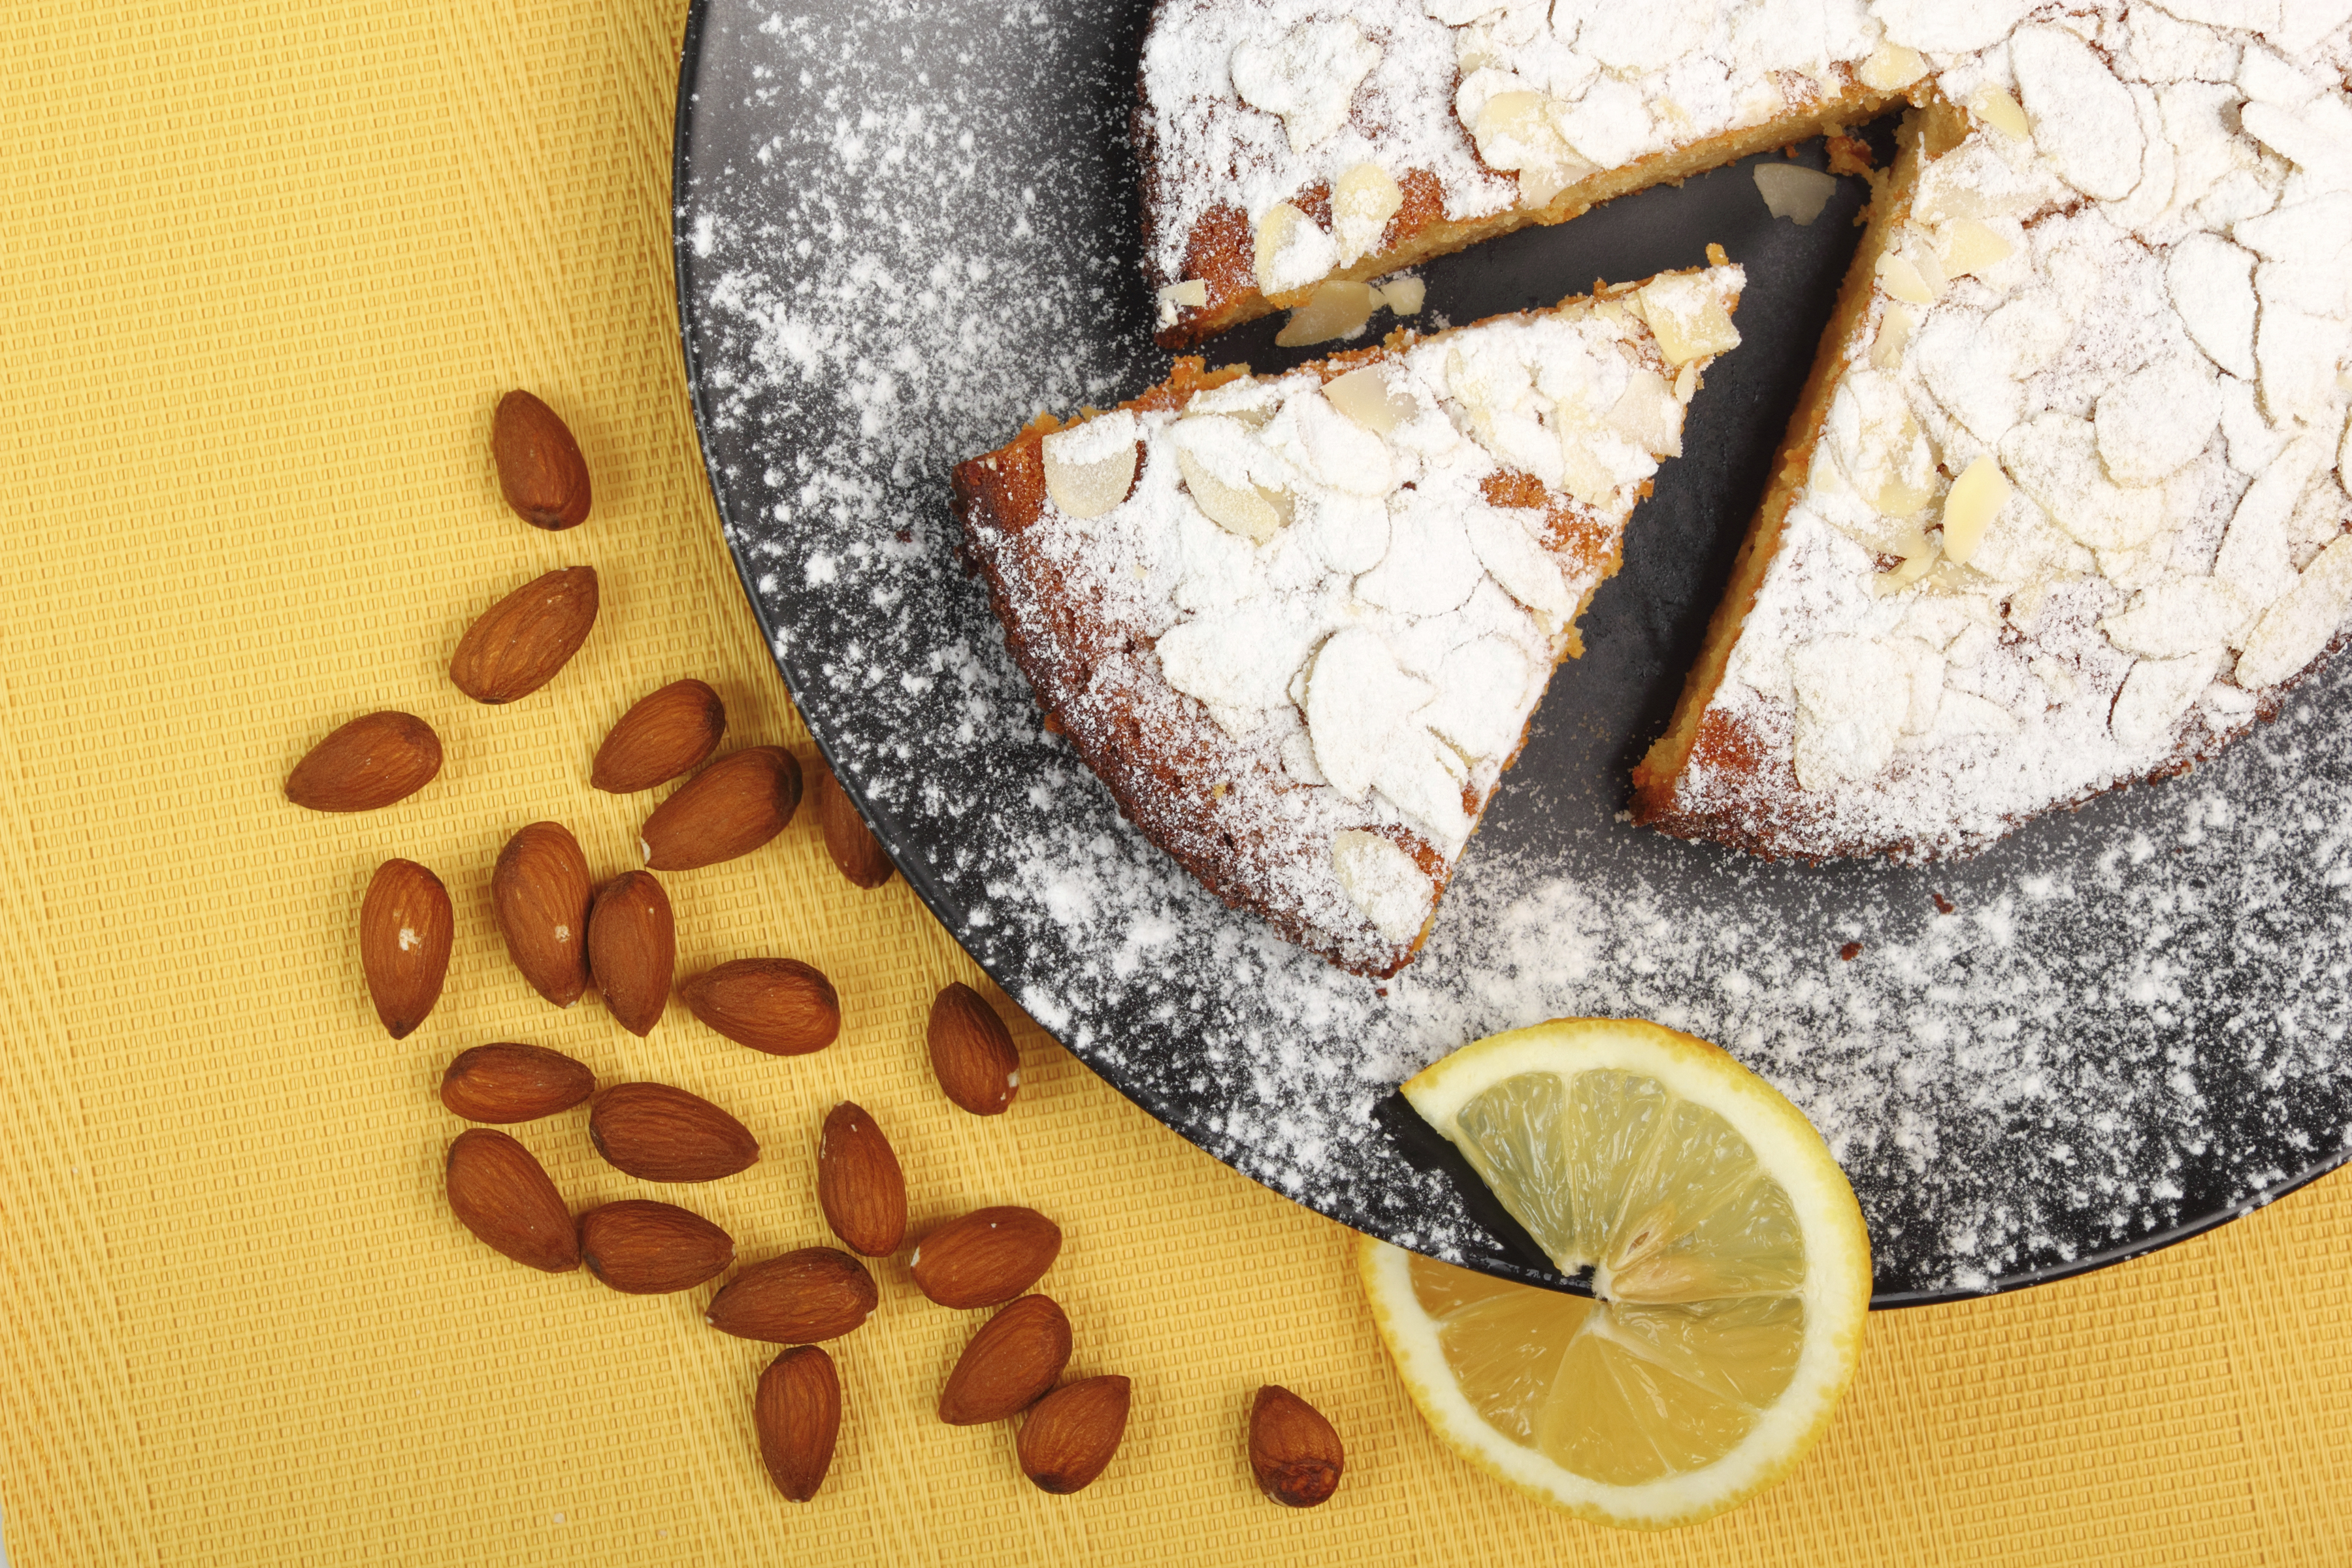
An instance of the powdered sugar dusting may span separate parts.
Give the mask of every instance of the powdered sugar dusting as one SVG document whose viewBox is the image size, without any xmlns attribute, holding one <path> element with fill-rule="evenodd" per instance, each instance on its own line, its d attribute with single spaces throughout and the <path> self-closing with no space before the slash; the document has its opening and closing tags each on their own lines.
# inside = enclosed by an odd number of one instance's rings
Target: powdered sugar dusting
<svg viewBox="0 0 2352 1568">
<path fill-rule="evenodd" d="M 2352 678 L 2328 674 L 2291 698 L 2282 717 L 2193 775 L 2034 824 L 1963 868 L 1805 869 L 1662 840 L 1614 819 L 1623 775 L 1613 753 L 1574 773 L 1574 687 L 1559 691 L 1458 875 L 1412 977 L 1381 995 L 1223 907 L 1119 820 L 1104 790 L 1040 722 L 979 592 L 955 570 L 944 480 L 949 464 L 999 444 L 1036 407 L 1111 403 L 1161 378 L 1118 139 L 1130 100 L 1141 6 L 1099 20 L 1021 10 L 969 25 L 908 7 L 787 14 L 712 0 L 678 226 L 697 393 L 730 540 L 804 713 L 921 890 L 1019 1003 L 1097 1069 L 1221 1159 L 1325 1213 L 1445 1256 L 1494 1256 L 1444 1178 L 1411 1170 L 1371 1113 L 1403 1074 L 1482 1032 L 1566 1011 L 1654 1016 L 1721 1042 L 1785 1089 L 1830 1136 L 1869 1213 L 1882 1279 L 1957 1290 L 2122 1247 L 2269 1192 L 2340 1154 L 2352 1105 L 2344 1036 L 2352 1023 L 2352 758 L 2337 714 Z"/>
</svg>

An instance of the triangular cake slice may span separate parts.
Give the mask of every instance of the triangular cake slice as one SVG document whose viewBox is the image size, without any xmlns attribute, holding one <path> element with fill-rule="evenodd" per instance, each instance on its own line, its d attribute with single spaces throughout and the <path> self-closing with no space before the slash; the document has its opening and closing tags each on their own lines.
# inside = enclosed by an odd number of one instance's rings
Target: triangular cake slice
<svg viewBox="0 0 2352 1568">
<path fill-rule="evenodd" d="M 1182 360 L 1171 380 L 1132 402 L 1066 426 L 1044 416 L 1006 447 L 958 466 L 953 484 L 967 551 L 1042 707 L 1141 831 L 1231 905 L 1256 911 L 1291 940 L 1367 976 L 1396 973 L 1424 941 L 1444 888 L 1523 735 L 1557 660 L 1581 650 L 1574 623 L 1596 587 L 1618 568 L 1625 523 L 1664 458 L 1679 454 L 1684 413 L 1706 364 L 1738 341 L 1730 319 L 1745 278 L 1717 253 L 1717 265 L 1427 336 L 1395 333 L 1387 343 L 1264 378 Z"/>
</svg>

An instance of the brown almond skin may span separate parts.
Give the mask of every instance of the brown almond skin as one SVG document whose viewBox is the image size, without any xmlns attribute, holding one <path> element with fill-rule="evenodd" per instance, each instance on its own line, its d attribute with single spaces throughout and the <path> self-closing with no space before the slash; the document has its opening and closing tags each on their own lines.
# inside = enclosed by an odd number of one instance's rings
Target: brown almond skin
<svg viewBox="0 0 2352 1568">
<path fill-rule="evenodd" d="M 569 1007 L 583 994 L 590 980 L 586 940 L 593 886 L 585 856 L 573 835 L 560 823 L 538 821 L 520 829 L 502 847 L 491 878 L 494 913 L 513 963 L 537 993 L 560 1007 Z"/>
<path fill-rule="evenodd" d="M 658 1083 L 630 1082 L 608 1088 L 596 1100 L 589 1120 L 589 1137 L 600 1154 L 622 1172 L 649 1181 L 683 1183 L 718 1180 L 746 1169 L 758 1161 L 759 1145 L 745 1125 L 718 1106 L 687 1091 Z"/>
<path fill-rule="evenodd" d="M 588 914 L 586 948 L 590 970 L 614 1018 L 633 1033 L 645 1037 L 660 1020 L 672 986 L 676 958 L 675 917 L 666 891 L 649 872 L 634 870 L 613 881 L 597 895 Z"/>
<path fill-rule="evenodd" d="M 444 884 L 427 867 L 397 858 L 379 865 L 363 897 L 359 921 L 360 953 L 362 970 L 377 1015 L 394 1039 L 404 1038 L 429 1015 L 441 994 L 453 946 L 454 921 L 451 903 Z"/>
<path fill-rule="evenodd" d="M 754 958 L 731 961 L 688 980 L 679 991 L 688 1008 L 699 1021 L 731 1041 L 772 1055 L 800 1056 L 824 1048 L 837 1037 L 842 1021 L 838 995 L 829 980 L 814 967 L 785 958 Z"/>
<path fill-rule="evenodd" d="M 861 1325 L 878 1303 L 878 1290 L 865 1266 L 848 1254 L 828 1247 L 807 1247 L 744 1268 L 712 1299 L 706 1314 L 709 1325 L 736 1337 L 788 1344 L 805 1343 L 841 1337 Z"/>
<path fill-rule="evenodd" d="M 505 501 L 522 520 L 546 531 L 562 531 L 585 521 L 591 508 L 591 486 L 586 464 L 568 426 L 544 402 L 525 390 L 507 392 L 496 407 L 492 436 L 492 452 Z"/>
<path fill-rule="evenodd" d="M 323 738 L 298 763 L 286 781 L 285 795 L 291 803 L 316 811 L 343 813 L 382 808 L 411 796 L 437 776 L 443 763 L 443 749 L 436 733 L 422 719 L 396 710 L 383 710 L 352 720 Z"/>
<path fill-rule="evenodd" d="M 914 1282 L 926 1297 L 937 1304 L 961 1310 L 993 1306 L 1020 1296 L 1039 1279 L 1058 1256 L 1062 1238 L 1058 1226 L 1031 1208 L 996 1205 L 974 1211 L 931 1232 L 916 1249 L 909 1265 Z"/>
<path fill-rule="evenodd" d="M 727 718 L 724 705 L 715 689 L 701 680 L 688 679 L 665 686 L 640 700 L 615 723 L 595 753 L 590 782 L 595 789 L 625 795 L 645 790 L 691 771 L 710 755 L 725 732 Z"/>
<path fill-rule="evenodd" d="M 1122 1441 L 1131 1405 L 1131 1384 L 1127 1377 L 1114 1374 L 1088 1378 L 1052 1391 L 1032 1409 L 1022 1427 L 1015 1448 L 1023 1472 L 1040 1490 L 1064 1496 L 1082 1489 L 1102 1475 Z"/>
<path fill-rule="evenodd" d="M 530 1152 L 509 1135 L 484 1127 L 464 1131 L 450 1145 L 444 1172 L 448 1200 L 457 1217 L 478 1239 L 514 1260 L 551 1273 L 569 1272 L 580 1266 L 580 1253 L 574 1223 L 551 1181 Z"/>
<path fill-rule="evenodd" d="M 996 1115 L 1007 1109 L 1018 1091 L 1019 1053 L 1005 1025 L 984 998 L 971 987 L 958 981 L 940 991 L 928 1016 L 927 1039 L 931 1065 L 943 1091 L 955 1105 L 975 1115 Z"/>
<path fill-rule="evenodd" d="M 817 1345 L 803 1345 L 781 1353 L 761 1374 L 754 1396 L 754 1420 L 762 1462 L 779 1490 L 789 1500 L 803 1503 L 814 1497 L 829 1469 L 842 1420 L 839 1378 L 829 1354 Z"/>
<path fill-rule="evenodd" d="M 549 573 L 520 586 L 481 615 L 463 635 L 448 668 L 453 684 L 478 701 L 493 705 L 509 703 L 534 692 L 551 681 L 585 640 L 594 624 L 599 607 L 598 580 L 593 568 L 580 565 Z"/>
<path fill-rule="evenodd" d="M 887 882 L 895 868 L 881 845 L 829 767 L 819 769 L 811 786 L 812 803 L 831 859 L 847 881 L 863 889 L 872 889 Z"/>
<path fill-rule="evenodd" d="M 1336 1428 L 1312 1405 L 1280 1385 L 1265 1385 L 1258 1390 L 1252 1406 L 1248 1432 L 1248 1458 L 1261 1489 L 1274 1501 L 1294 1508 L 1311 1508 L 1328 1500 L 1339 1486 L 1344 1468 L 1344 1452 Z"/>
<path fill-rule="evenodd" d="M 971 1426 L 1006 1419 L 1029 1407 L 1050 1389 L 1066 1365 L 1072 1351 L 1072 1331 L 1066 1316 L 1057 1303 L 1040 1294 L 1014 1300 L 983 1325 L 968 1343 L 942 1389 L 939 1407 L 940 1419 L 950 1425 Z"/>
<path fill-rule="evenodd" d="M 641 832 L 648 868 L 656 870 L 693 869 L 728 860 L 753 851 L 780 835 L 796 811 L 803 789 L 798 761 L 785 748 L 751 747 L 721 757 L 663 802 L 647 818 Z"/>
<path fill-rule="evenodd" d="M 580 1252 L 589 1270 L 609 1287 L 624 1293 L 659 1294 L 688 1289 L 718 1276 L 734 1262 L 734 1241 L 723 1228 L 683 1207 L 652 1200 L 623 1200 L 590 1211 L 579 1223 Z"/>
<path fill-rule="evenodd" d="M 584 1102 L 594 1091 L 594 1078 L 589 1068 L 562 1053 L 527 1044 L 498 1043 L 467 1048 L 450 1062 L 440 1085 L 440 1098 L 449 1110 L 472 1121 L 510 1125 L 543 1118 Z"/>
<path fill-rule="evenodd" d="M 817 1197 L 830 1228 L 856 1252 L 876 1258 L 894 1255 L 903 1242 L 908 1218 L 905 1177 L 892 1147 L 870 1114 L 853 1102 L 842 1102 L 827 1114 L 821 1132 L 817 1163 Z"/>
</svg>

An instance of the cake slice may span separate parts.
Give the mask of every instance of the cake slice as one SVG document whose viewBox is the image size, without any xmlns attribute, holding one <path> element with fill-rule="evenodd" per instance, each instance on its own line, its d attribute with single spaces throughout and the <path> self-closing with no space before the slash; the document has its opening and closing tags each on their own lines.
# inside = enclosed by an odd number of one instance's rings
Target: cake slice
<svg viewBox="0 0 2352 1568">
<path fill-rule="evenodd" d="M 1339 13 L 1307 0 L 1162 0 L 1143 42 L 1133 133 L 1144 176 L 1144 268 L 1159 300 L 1159 342 L 1182 348 L 1279 308 L 1308 305 L 1284 340 L 1309 343 L 1349 334 L 1381 305 L 1417 310 L 1418 288 L 1377 288 L 1384 275 L 1532 224 L 1558 224 L 1612 198 L 1872 119 L 1900 103 L 1926 69 L 1916 52 L 1888 44 L 1859 0 L 1769 0 L 1765 4 L 1498 5 L 1481 0 L 1366 0 Z"/>
<path fill-rule="evenodd" d="M 1731 320 L 1745 278 L 1715 251 L 1713 266 L 1427 336 L 1396 332 L 1388 342 L 1266 378 L 1180 360 L 1172 379 L 1132 402 L 1066 426 L 1044 416 L 1004 447 L 961 463 L 952 478 L 966 552 L 1045 710 L 1141 831 L 1230 905 L 1261 913 L 1285 937 L 1370 977 L 1395 974 L 1424 942 L 1444 889 L 1560 658 L 1581 650 L 1574 623 L 1597 586 L 1619 566 L 1624 525 L 1664 458 L 1679 454 L 1684 412 L 1708 363 L 1738 342 Z"/>
</svg>

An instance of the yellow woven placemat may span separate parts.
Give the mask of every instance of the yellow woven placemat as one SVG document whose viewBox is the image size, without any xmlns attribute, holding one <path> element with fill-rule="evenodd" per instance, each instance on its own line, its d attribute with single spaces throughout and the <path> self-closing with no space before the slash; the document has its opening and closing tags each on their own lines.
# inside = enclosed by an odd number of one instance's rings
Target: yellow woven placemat
<svg viewBox="0 0 2352 1568">
<path fill-rule="evenodd" d="M 593 742 L 635 695 L 688 674 L 719 686 L 739 739 L 808 747 L 740 595 L 698 467 L 675 340 L 667 237 L 668 143 L 682 0 L 16 1 L 0 16 L 0 1194 L 7 1356 L 0 1370 L 0 1493 L 11 1563 L 2342 1563 L 2347 1558 L 2350 1186 L 2340 1178 L 2158 1258 L 2016 1298 L 1881 1319 L 1843 1419 L 1793 1480 L 1740 1513 L 1672 1538 L 1618 1535 L 1544 1514 L 1437 1451 L 1390 1375 L 1352 1281 L 1345 1233 L 1234 1175 L 1159 1128 L 1024 1024 L 1025 1087 L 1011 1115 L 982 1122 L 948 1108 L 926 1076 L 919 1021 L 936 986 L 975 972 L 899 884 L 861 895 L 835 877 L 806 822 L 743 862 L 675 878 L 683 966 L 772 951 L 817 963 L 846 998 L 845 1037 L 815 1058 L 773 1061 L 720 1042 L 677 1009 L 644 1042 L 590 1005 L 556 1015 L 507 964 L 488 913 L 487 872 L 512 828 L 544 816 L 572 824 L 601 873 L 626 866 L 644 805 L 585 787 Z M 839 1345 L 849 1417 L 831 1480 L 810 1506 L 782 1502 L 756 1464 L 748 1395 L 765 1352 L 704 1329 L 695 1296 L 641 1300 L 506 1264 L 459 1231 L 438 1197 L 438 1159 L 455 1128 L 431 1090 L 449 1054 L 496 1037 L 543 1041 L 615 1076 L 677 1081 L 742 1112 L 767 1146 L 759 1168 L 693 1197 L 755 1252 L 824 1239 L 810 1185 L 822 1110 L 853 1096 L 897 1139 L 924 1223 L 985 1201 L 1024 1200 L 1060 1218 L 1070 1242 L 1051 1282 L 1077 1325 L 1076 1371 L 1130 1373 L 1137 1415 L 1115 1468 L 1082 1497 L 1045 1498 L 1014 1473 L 1008 1430 L 945 1428 L 928 1411 L 971 1319 L 926 1305 L 888 1263 L 877 1321 Z M 604 574 L 604 615 L 576 664 L 541 695 L 496 711 L 459 698 L 441 671 L 466 621 L 524 577 L 583 560 Z M 457 899 L 460 936 L 446 999 L 424 1029 L 395 1045 L 373 1023 L 354 958 L 353 914 L 370 868 L 394 853 L 435 866 Z M 448 742 L 443 779 L 396 809 L 347 820 L 293 811 L 278 794 L 291 762 L 337 721 L 382 705 L 414 709 Z M 596 516 L 562 537 L 524 529 L 499 506 L 485 448 L 496 394 L 532 386 L 571 418 L 596 475 Z M 1334 1503 L 1297 1516 L 1255 1496 L 1239 1447 L 1247 1396 L 1265 1379 L 1299 1388 L 1339 1421 L 1352 1461 Z M 639 1190 L 592 1156 L 578 1111 L 521 1131 L 577 1207 Z"/>
</svg>

